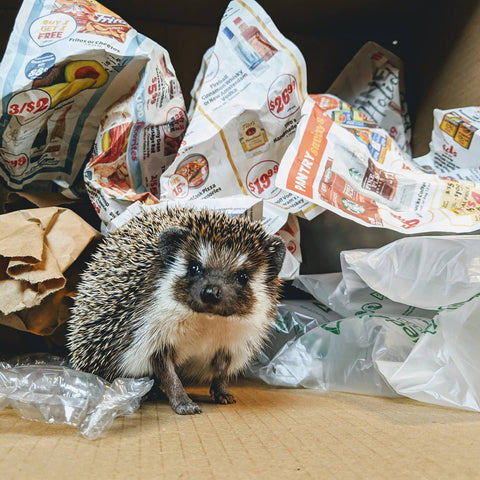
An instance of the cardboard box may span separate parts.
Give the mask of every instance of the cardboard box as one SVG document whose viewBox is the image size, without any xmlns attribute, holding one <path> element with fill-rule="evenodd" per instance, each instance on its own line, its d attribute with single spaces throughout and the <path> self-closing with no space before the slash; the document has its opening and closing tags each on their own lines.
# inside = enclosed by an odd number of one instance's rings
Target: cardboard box
<svg viewBox="0 0 480 480">
<path fill-rule="evenodd" d="M 187 389 L 205 410 L 201 416 L 177 417 L 165 402 L 147 403 L 132 416 L 117 419 L 105 439 L 92 442 L 81 438 L 73 428 L 33 423 L 20 419 L 14 410 L 0 413 L 0 475 L 1 479 L 72 478 L 122 479 L 139 478 L 311 478 L 368 479 L 399 478 L 477 478 L 480 465 L 477 437 L 480 426 L 479 414 L 422 404 L 406 399 L 387 399 L 337 393 L 319 393 L 314 391 L 278 389 L 243 381 L 231 387 L 239 402 L 229 406 L 219 406 L 209 403 L 206 386 Z M 407 86 L 407 99 L 413 123 L 413 146 L 416 157 L 428 151 L 434 108 L 448 108 L 480 104 L 478 76 L 480 29 L 480 3 L 475 0 L 461 0 L 455 3 L 419 0 L 387 1 L 383 0 L 330 2 L 265 0 L 261 4 L 284 34 L 298 45 L 307 62 L 309 93 L 324 92 L 345 65 L 366 41 L 372 40 L 393 51 L 404 61 Z M 123 17 L 140 32 L 157 41 L 169 51 L 188 105 L 190 91 L 204 52 L 215 40 L 219 21 L 227 3 L 216 0 L 167 2 L 104 0 L 103 4 Z M 383 245 L 401 236 L 391 231 L 366 228 L 326 212 L 311 222 L 302 221 L 303 273 L 338 271 L 338 254 L 341 250 Z M 4 50 L 21 0 L 2 0 L 0 7 L 0 54 Z"/>
</svg>

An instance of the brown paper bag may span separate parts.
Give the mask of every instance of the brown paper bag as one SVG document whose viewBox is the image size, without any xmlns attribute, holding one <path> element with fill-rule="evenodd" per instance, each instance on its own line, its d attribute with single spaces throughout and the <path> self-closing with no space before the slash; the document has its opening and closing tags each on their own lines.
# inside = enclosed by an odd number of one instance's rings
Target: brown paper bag
<svg viewBox="0 0 480 480">
<path fill-rule="evenodd" d="M 66 288 L 66 280 L 63 274 L 93 239 L 99 238 L 100 234 L 75 213 L 65 208 L 50 207 L 17 211 L 0 216 L 0 323 L 17 329 L 48 336 L 60 323 L 65 321 L 68 316 L 67 300 L 74 290 L 70 287 Z"/>
</svg>

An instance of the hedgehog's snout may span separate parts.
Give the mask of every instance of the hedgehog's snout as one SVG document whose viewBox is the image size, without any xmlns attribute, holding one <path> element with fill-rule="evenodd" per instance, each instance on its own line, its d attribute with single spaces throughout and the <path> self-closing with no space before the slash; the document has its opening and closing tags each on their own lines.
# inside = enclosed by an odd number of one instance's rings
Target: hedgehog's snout
<svg viewBox="0 0 480 480">
<path fill-rule="evenodd" d="M 222 290 L 220 286 L 214 285 L 207 285 L 201 290 L 200 295 L 202 302 L 209 304 L 216 305 L 221 301 L 222 297 Z"/>
</svg>

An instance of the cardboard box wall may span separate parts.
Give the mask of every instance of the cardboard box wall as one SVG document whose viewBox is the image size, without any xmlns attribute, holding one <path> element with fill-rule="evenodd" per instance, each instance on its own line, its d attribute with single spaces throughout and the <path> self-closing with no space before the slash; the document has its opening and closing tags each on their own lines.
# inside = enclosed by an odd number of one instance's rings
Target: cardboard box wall
<svg viewBox="0 0 480 480">
<path fill-rule="evenodd" d="M 0 469 L 2 479 L 75 478 L 117 479 L 156 478 L 276 478 L 375 479 L 392 478 L 478 478 L 480 451 L 478 444 L 480 421 L 478 414 L 420 404 L 407 399 L 388 399 L 301 390 L 280 390 L 246 383 L 231 387 L 239 402 L 235 406 L 219 407 L 208 403 L 205 389 L 194 389 L 195 399 L 202 403 L 203 415 L 188 418 L 175 416 L 166 403 L 144 405 L 134 416 L 117 419 L 106 439 L 95 442 L 84 440 L 71 428 L 22 421 L 15 411 L 4 411 L 0 417 Z M 344 66 L 366 41 L 372 40 L 393 51 L 405 62 L 408 104 L 414 127 L 414 151 L 417 156 L 427 152 L 434 109 L 480 104 L 480 2 L 476 0 L 443 1 L 327 0 L 262 0 L 262 5 L 283 33 L 298 45 L 307 62 L 309 91 L 316 94 L 325 91 Z M 157 41 L 169 51 L 188 105 L 190 90 L 204 52 L 214 41 L 220 18 L 228 2 L 215 0 L 183 0 L 175 2 L 143 0 L 103 0 L 103 4 L 119 14 L 140 32 Z M 343 249 L 380 246 L 401 236 L 388 230 L 369 229 L 326 212 L 312 222 L 301 222 L 305 273 L 337 271 L 338 253 Z M 3 54 L 21 0 L 1 0 L 0 5 L 0 54 Z"/>
</svg>

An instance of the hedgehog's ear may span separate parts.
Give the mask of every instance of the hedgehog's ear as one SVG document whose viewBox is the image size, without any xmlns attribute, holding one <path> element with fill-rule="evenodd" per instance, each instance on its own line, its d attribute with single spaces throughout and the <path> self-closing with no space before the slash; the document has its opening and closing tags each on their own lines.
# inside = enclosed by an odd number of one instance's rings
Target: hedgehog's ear
<svg viewBox="0 0 480 480">
<path fill-rule="evenodd" d="M 264 248 L 267 254 L 269 265 L 268 273 L 269 277 L 269 281 L 277 277 L 282 267 L 286 252 L 286 248 L 285 244 L 281 238 L 277 235 L 273 236 L 273 235 L 268 237 L 264 244 Z"/>
<path fill-rule="evenodd" d="M 160 233 L 158 240 L 158 247 L 162 258 L 165 263 L 171 263 L 176 257 L 176 253 L 179 249 L 187 237 L 190 232 L 185 228 L 176 226 L 172 226 L 165 229 Z"/>
</svg>

